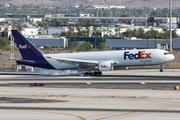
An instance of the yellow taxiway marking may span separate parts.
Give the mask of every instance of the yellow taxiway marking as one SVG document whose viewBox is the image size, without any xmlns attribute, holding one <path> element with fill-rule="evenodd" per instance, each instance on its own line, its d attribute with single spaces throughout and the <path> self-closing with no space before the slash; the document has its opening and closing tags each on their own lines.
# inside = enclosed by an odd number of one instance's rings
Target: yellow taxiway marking
<svg viewBox="0 0 180 120">
<path fill-rule="evenodd" d="M 147 83 L 143 82 L 139 82 L 144 85 Z"/>
<path fill-rule="evenodd" d="M 109 118 L 116 117 L 129 114 L 136 113 L 136 111 L 134 112 L 130 112 L 119 114 L 111 116 L 99 118 L 94 120 L 101 120 Z"/>
<path fill-rule="evenodd" d="M 93 83 L 87 82 L 85 83 L 87 84 L 91 84 Z"/>
<path fill-rule="evenodd" d="M 177 107 L 172 107 L 158 108 L 153 109 L 139 110 L 131 112 L 124 113 L 110 116 L 108 116 L 96 119 L 94 120 L 101 120 L 114 117 L 118 117 L 121 116 L 135 113 L 140 112 L 147 111 L 160 110 L 168 109 L 173 108 L 179 108 L 180 106 L 175 106 Z"/>
<path fill-rule="evenodd" d="M 81 119 L 82 120 L 86 120 L 86 119 L 80 116 L 78 116 L 71 114 L 64 113 L 54 112 L 47 111 L 33 110 L 19 110 L 21 111 L 25 111 L 38 112 L 47 113 L 58 114 L 62 115 L 73 116 Z M 17 110 L 15 109 L 10 109 L 13 110 Z"/>
</svg>

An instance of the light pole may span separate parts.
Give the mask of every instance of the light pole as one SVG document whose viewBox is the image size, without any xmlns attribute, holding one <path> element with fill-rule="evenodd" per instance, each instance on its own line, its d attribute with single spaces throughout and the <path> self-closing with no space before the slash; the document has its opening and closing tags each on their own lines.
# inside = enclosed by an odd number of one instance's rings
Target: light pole
<svg viewBox="0 0 180 120">
<path fill-rule="evenodd" d="M 146 29 L 147 27 L 147 13 L 146 15 Z"/>
<path fill-rule="evenodd" d="M 14 58 L 15 60 L 14 55 L 14 37 L 11 36 L 11 54 L 10 58 L 11 62 L 11 68 L 14 69 Z"/>
<path fill-rule="evenodd" d="M 97 10 L 97 18 L 98 16 L 98 8 Z"/>
<path fill-rule="evenodd" d="M 169 27 L 170 31 L 169 35 L 170 34 L 169 38 L 170 40 L 170 47 L 169 51 L 172 51 L 172 22 L 171 18 L 172 14 L 172 0 L 169 0 L 169 6 L 170 18 L 170 22 Z"/>
</svg>

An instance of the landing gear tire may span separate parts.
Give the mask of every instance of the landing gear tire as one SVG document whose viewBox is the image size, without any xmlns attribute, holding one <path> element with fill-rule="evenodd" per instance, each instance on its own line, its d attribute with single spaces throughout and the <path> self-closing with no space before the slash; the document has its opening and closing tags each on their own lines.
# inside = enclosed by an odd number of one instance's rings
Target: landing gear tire
<svg viewBox="0 0 180 120">
<path fill-rule="evenodd" d="M 98 72 L 94 72 L 94 76 L 101 76 L 102 74 L 102 72 L 100 71 Z"/>
<path fill-rule="evenodd" d="M 92 76 L 92 72 L 86 72 L 85 71 L 84 76 Z"/>
<path fill-rule="evenodd" d="M 99 73 L 98 71 L 98 75 L 101 76 L 102 74 L 101 70 Z"/>
<path fill-rule="evenodd" d="M 85 71 L 84 76 L 101 76 L 102 74 L 102 72 L 100 71 L 96 72 L 96 70 L 93 74 L 93 72 L 86 72 Z"/>
<path fill-rule="evenodd" d="M 163 69 L 160 69 L 160 72 L 163 72 Z"/>
<path fill-rule="evenodd" d="M 98 74 L 98 72 L 94 72 L 94 76 L 97 76 Z"/>
<path fill-rule="evenodd" d="M 88 76 L 89 74 L 90 73 L 86 72 L 85 71 L 84 76 Z"/>
</svg>

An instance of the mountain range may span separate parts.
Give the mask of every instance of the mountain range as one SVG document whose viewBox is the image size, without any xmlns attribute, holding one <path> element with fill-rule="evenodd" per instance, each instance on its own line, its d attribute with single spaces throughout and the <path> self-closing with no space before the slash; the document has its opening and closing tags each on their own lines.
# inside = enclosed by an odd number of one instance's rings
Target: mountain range
<svg viewBox="0 0 180 120">
<path fill-rule="evenodd" d="M 169 0 L 0 0 L 0 4 L 11 3 L 11 4 L 21 6 L 26 4 L 27 5 L 31 4 L 37 6 L 35 5 L 46 6 L 73 6 L 82 4 L 85 5 L 107 5 L 122 6 L 126 6 L 128 8 L 138 8 L 142 7 L 159 8 L 168 8 L 169 6 Z M 180 7 L 180 0 L 171 0 L 173 1 L 172 4 L 173 8 L 178 7 Z"/>
</svg>

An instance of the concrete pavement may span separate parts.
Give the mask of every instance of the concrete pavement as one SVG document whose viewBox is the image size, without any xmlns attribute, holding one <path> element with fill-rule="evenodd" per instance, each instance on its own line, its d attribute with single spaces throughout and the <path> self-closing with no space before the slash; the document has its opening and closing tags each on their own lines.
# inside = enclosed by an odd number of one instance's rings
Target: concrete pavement
<svg viewBox="0 0 180 120">
<path fill-rule="evenodd" d="M 165 69 L 163 73 L 158 72 L 158 69 L 136 69 L 131 70 L 123 70 L 117 71 L 103 72 L 104 76 L 99 77 L 69 76 L 55 76 L 33 75 L 22 74 L 8 75 L 8 73 L 0 75 L 0 120 L 70 120 L 145 120 L 168 120 L 172 119 L 179 120 L 180 116 L 180 97 L 179 95 L 180 91 L 172 89 L 170 90 L 164 90 L 142 89 L 133 88 L 133 85 L 137 86 L 146 86 L 150 85 L 153 89 L 154 88 L 160 85 L 168 86 L 180 84 L 180 69 Z M 44 82 L 46 86 L 36 87 L 30 87 L 29 84 L 31 82 Z M 128 87 L 125 89 L 117 87 L 125 85 Z M 64 87 L 68 87 L 65 85 L 72 85 L 68 88 L 61 88 Z M 93 86 L 93 84 L 96 86 L 93 88 L 85 86 Z M 77 88 L 81 85 L 85 87 Z M 109 87 L 109 89 L 105 89 L 105 87 Z M 103 89 L 99 89 L 102 87 L 103 85 Z"/>
</svg>

